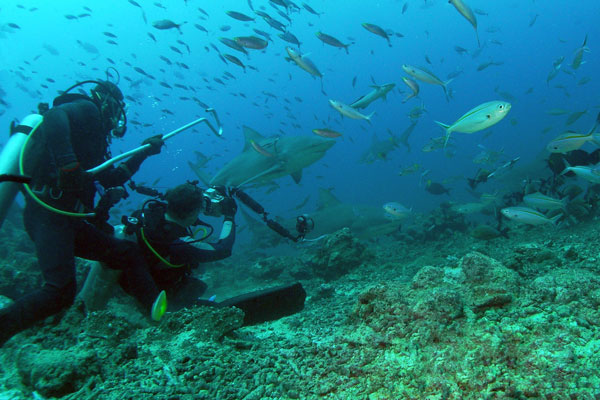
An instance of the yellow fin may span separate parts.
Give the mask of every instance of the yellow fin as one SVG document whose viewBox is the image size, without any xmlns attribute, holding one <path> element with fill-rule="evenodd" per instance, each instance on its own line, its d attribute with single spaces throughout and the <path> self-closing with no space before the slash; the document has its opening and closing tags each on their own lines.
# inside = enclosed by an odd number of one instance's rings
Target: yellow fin
<svg viewBox="0 0 600 400">
<path fill-rule="evenodd" d="M 167 300 L 166 293 L 163 289 L 159 294 L 153 304 L 151 311 L 151 316 L 152 320 L 159 322 L 167 310 Z"/>
</svg>

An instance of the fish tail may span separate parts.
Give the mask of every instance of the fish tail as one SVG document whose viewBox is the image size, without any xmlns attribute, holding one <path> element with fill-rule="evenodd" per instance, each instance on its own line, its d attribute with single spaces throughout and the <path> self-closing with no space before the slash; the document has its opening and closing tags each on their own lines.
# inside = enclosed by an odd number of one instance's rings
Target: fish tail
<svg viewBox="0 0 600 400">
<path fill-rule="evenodd" d="M 441 85 L 444 91 L 446 98 L 446 99 L 448 103 L 451 96 L 449 94 L 447 85 L 448 85 L 455 79 L 453 78 L 450 79 L 444 82 L 442 82 L 442 85 Z"/>
<path fill-rule="evenodd" d="M 560 226 L 559 225 L 558 221 L 562 218 L 563 214 L 557 214 L 557 215 L 551 218 L 550 220 L 552 224 L 556 227 Z"/>
<path fill-rule="evenodd" d="M 479 49 L 481 46 L 480 41 L 477 28 L 475 28 L 476 37 Z"/>
<path fill-rule="evenodd" d="M 435 121 L 437 124 L 445 130 L 445 134 L 444 149 L 446 148 L 447 144 L 451 134 L 450 125 L 448 125 L 438 121 Z"/>
<path fill-rule="evenodd" d="M 442 86 L 444 90 L 446 93 L 447 95 L 447 86 L 455 79 L 453 78 L 450 79 L 446 81 L 442 83 L 444 84 Z"/>
<path fill-rule="evenodd" d="M 561 208 L 565 211 L 568 204 L 569 196 L 567 196 L 569 195 L 565 196 L 560 200 L 561 204 Z"/>
<path fill-rule="evenodd" d="M 349 54 L 349 53 L 348 49 L 349 45 L 344 45 L 344 48 L 347 54 Z"/>
<path fill-rule="evenodd" d="M 572 169 L 571 165 L 569 164 L 567 160 L 563 158 L 563 160 L 566 165 L 566 166 L 563 171 L 558 175 L 561 176 L 571 171 Z"/>
<path fill-rule="evenodd" d="M 450 126 L 450 125 L 437 121 L 434 122 L 436 123 L 446 131 L 448 131 L 448 129 Z"/>
<path fill-rule="evenodd" d="M 373 112 L 367 116 L 366 117 L 367 122 L 371 123 L 371 119 L 374 114 L 375 116 L 375 112 Z"/>
</svg>

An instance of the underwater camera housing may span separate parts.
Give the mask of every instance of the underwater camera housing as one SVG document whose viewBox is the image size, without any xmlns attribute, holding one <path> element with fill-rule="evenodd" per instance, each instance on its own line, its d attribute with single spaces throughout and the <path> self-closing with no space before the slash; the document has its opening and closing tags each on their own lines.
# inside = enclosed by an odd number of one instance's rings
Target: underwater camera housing
<svg viewBox="0 0 600 400">
<path fill-rule="evenodd" d="M 296 230 L 298 234 L 294 235 L 283 226 L 273 219 L 268 218 L 268 214 L 262 206 L 251 197 L 239 188 L 230 188 L 229 193 L 233 196 L 237 197 L 242 203 L 258 214 L 261 215 L 263 220 L 269 228 L 283 237 L 287 238 L 295 242 L 302 241 L 308 233 L 314 229 L 314 220 L 306 214 L 298 216 L 296 220 Z"/>
<path fill-rule="evenodd" d="M 298 216 L 296 220 L 296 229 L 299 234 L 303 237 L 314 229 L 314 221 L 311 217 L 306 214 L 305 214 Z"/>
<path fill-rule="evenodd" d="M 222 201 L 226 198 L 222 191 L 223 189 L 216 187 L 210 187 L 203 192 L 204 210 L 204 214 L 210 216 L 214 217 L 218 217 L 222 215 Z"/>
</svg>

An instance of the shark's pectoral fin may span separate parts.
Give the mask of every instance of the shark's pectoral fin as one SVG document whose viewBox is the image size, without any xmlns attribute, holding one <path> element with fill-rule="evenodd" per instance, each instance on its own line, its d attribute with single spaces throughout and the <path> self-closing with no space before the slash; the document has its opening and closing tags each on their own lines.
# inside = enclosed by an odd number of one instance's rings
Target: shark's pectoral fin
<svg viewBox="0 0 600 400">
<path fill-rule="evenodd" d="M 299 184 L 301 180 L 302 176 L 302 169 L 299 170 L 295 172 L 291 173 L 291 176 L 296 184 Z"/>
</svg>

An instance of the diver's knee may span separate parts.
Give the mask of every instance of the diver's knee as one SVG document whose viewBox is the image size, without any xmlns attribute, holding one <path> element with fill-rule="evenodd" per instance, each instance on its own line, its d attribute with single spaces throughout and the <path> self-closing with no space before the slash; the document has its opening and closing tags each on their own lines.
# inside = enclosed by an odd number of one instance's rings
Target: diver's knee
<svg viewBox="0 0 600 400">
<path fill-rule="evenodd" d="M 68 283 L 64 285 L 58 286 L 53 284 L 47 283 L 44 286 L 43 290 L 47 293 L 47 297 L 52 298 L 60 308 L 65 308 L 71 306 L 74 302 L 77 288 L 76 281 L 73 280 Z"/>
</svg>

